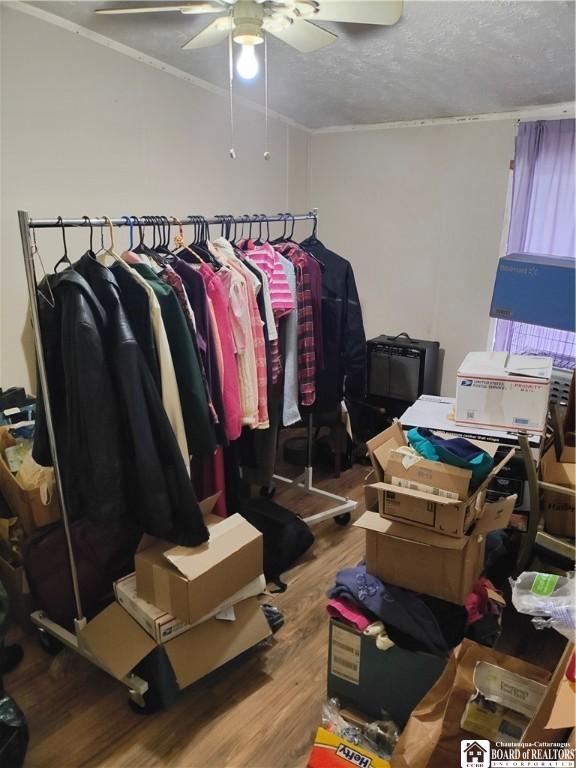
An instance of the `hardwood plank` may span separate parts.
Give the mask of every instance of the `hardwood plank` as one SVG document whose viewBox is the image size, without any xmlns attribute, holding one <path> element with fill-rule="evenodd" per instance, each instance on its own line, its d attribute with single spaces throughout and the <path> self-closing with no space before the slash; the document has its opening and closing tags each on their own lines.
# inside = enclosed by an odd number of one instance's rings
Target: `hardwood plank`
<svg viewBox="0 0 576 768">
<path fill-rule="evenodd" d="M 287 576 L 288 592 L 266 598 L 284 611 L 286 623 L 268 647 L 246 658 L 222 675 L 217 673 L 187 689 L 170 710 L 145 718 L 130 711 L 124 687 L 76 655 L 66 651 L 53 660 L 38 647 L 34 637 L 24 637 L 25 657 L 19 668 L 6 678 L 6 686 L 27 715 L 31 738 L 26 767 L 33 768 L 151 768 L 168 765 L 177 768 L 295 768 L 304 766 L 321 714 L 321 705 L 325 696 L 328 624 L 325 609 L 325 594 L 339 568 L 358 562 L 363 554 L 363 532 L 350 526 L 344 528 L 329 520 L 314 527 L 315 546 Z M 328 477 L 317 484 L 335 493 L 346 495 L 361 501 L 356 517 L 364 510 L 362 487 L 368 468 L 357 465 L 337 479 Z M 305 516 L 332 505 L 291 488 L 278 490 L 277 501 Z M 296 468 L 281 468 L 291 475 L 298 474 Z"/>
</svg>

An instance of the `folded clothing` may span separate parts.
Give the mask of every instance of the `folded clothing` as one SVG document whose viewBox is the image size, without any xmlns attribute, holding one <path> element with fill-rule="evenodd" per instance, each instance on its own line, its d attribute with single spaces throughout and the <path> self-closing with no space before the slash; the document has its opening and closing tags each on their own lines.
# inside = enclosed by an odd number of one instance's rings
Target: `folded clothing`
<svg viewBox="0 0 576 768">
<path fill-rule="evenodd" d="M 440 462 L 472 471 L 471 491 L 480 485 L 492 469 L 494 462 L 492 456 L 471 442 L 463 438 L 444 439 L 438 436 L 428 429 L 420 427 L 408 430 L 407 437 L 410 445 L 417 450 L 420 455 L 429 460 Z"/>
<path fill-rule="evenodd" d="M 327 604 L 327 611 L 330 616 L 334 618 L 341 619 L 350 624 L 362 633 L 371 623 L 371 619 L 368 619 L 359 607 L 354 603 L 343 598 L 338 599 L 330 599 Z"/>
<path fill-rule="evenodd" d="M 360 608 L 363 613 L 381 619 L 387 629 L 390 639 L 401 647 L 407 647 L 402 638 L 407 638 L 421 649 L 439 655 L 445 655 L 449 649 L 436 617 L 425 603 L 415 594 L 399 587 L 384 584 L 374 576 L 366 572 L 366 568 L 363 564 L 356 567 L 340 570 L 336 576 L 336 584 L 328 591 L 328 597 L 333 600 L 352 602 Z"/>
</svg>

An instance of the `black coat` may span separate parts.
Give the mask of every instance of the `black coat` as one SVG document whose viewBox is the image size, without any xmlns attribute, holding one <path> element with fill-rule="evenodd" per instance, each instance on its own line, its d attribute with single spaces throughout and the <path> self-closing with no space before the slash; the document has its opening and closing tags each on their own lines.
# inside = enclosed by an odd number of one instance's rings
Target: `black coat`
<svg viewBox="0 0 576 768">
<path fill-rule="evenodd" d="M 364 396 L 366 388 L 366 341 L 361 308 L 352 267 L 348 261 L 325 247 L 320 241 L 313 236 L 303 241 L 301 247 L 320 261 L 323 266 L 322 275 L 322 311 L 324 367 L 317 372 L 315 411 L 330 411 L 338 408 L 344 394 L 349 398 L 358 399 Z"/>
<path fill-rule="evenodd" d="M 76 393 L 84 381 L 97 373 L 90 359 L 85 359 L 82 374 L 72 371 L 66 384 L 73 397 L 73 410 L 68 414 L 69 432 L 82 432 L 68 436 L 81 448 L 76 452 L 80 459 L 87 453 L 91 458 L 90 464 L 99 467 L 101 463 L 115 465 L 123 486 L 126 512 L 150 534 L 182 544 L 193 545 L 201 543 L 209 537 L 178 446 L 155 383 L 133 334 L 122 304 L 120 289 L 113 274 L 87 254 L 75 266 L 73 283 L 79 289 L 62 297 L 56 290 L 58 304 L 70 304 L 70 322 L 83 323 L 75 315 L 77 306 L 87 297 L 101 308 L 103 315 L 102 321 L 96 329 L 99 348 L 98 366 L 106 369 L 111 403 L 104 406 L 105 413 L 110 409 L 115 415 L 115 439 L 113 445 L 105 436 L 80 428 L 87 410 L 98 418 L 104 397 L 97 391 L 92 401 L 80 397 L 76 406 Z M 68 353 L 75 354 L 75 343 L 72 339 L 72 350 L 61 348 L 62 356 L 66 361 Z"/>
</svg>

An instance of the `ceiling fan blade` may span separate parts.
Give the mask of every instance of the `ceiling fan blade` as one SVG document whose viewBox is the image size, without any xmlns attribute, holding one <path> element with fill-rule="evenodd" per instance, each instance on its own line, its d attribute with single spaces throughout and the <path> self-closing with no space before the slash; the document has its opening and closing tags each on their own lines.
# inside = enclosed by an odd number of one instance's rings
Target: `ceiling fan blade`
<svg viewBox="0 0 576 768">
<path fill-rule="evenodd" d="M 233 27 L 233 19 L 229 16 L 223 16 L 216 19 L 201 31 L 182 47 L 183 50 L 189 50 L 205 48 L 217 44 L 226 38 Z"/>
<path fill-rule="evenodd" d="M 143 14 L 146 13 L 169 12 L 179 11 L 185 14 L 193 14 L 216 13 L 220 12 L 224 9 L 218 2 L 203 1 L 201 2 L 193 2 L 176 5 L 175 4 L 156 6 L 138 6 L 115 8 L 110 8 L 96 9 L 96 13 L 102 15 Z"/>
<path fill-rule="evenodd" d="M 403 9 L 403 0 L 320 0 L 320 9 L 314 16 L 315 20 L 351 23 L 362 23 L 380 25 L 393 25 L 400 19 Z"/>
<path fill-rule="evenodd" d="M 274 36 L 303 53 L 312 52 L 323 48 L 335 42 L 338 39 L 336 35 L 316 25 L 304 20 L 295 20 L 290 26 L 284 29 L 275 29 L 273 25 L 266 29 Z"/>
</svg>

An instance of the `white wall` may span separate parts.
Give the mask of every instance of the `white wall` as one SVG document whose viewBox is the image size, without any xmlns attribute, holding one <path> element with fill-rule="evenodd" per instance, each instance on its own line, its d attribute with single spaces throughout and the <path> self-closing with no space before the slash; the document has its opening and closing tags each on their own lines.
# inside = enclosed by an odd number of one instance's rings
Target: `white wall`
<svg viewBox="0 0 576 768">
<path fill-rule="evenodd" d="M 4 7 L 0 8 L 2 109 L 1 138 L 2 190 L 0 296 L 0 387 L 28 384 L 34 376 L 30 330 L 26 315 L 27 298 L 16 212 L 21 207 L 36 217 L 162 213 L 169 215 L 293 211 L 309 209 L 307 185 L 309 134 L 278 119 L 270 119 L 270 161 L 263 160 L 264 115 L 239 105 L 236 112 L 236 161 L 227 157 L 230 144 L 226 98 L 184 81 L 44 21 Z M 48 270 L 61 254 L 60 235 L 55 231 L 38 231 L 38 245 Z M 88 230 L 69 232 L 68 241 L 72 261 L 88 247 Z M 124 229 L 118 233 L 120 247 L 127 241 Z"/>
<path fill-rule="evenodd" d="M 515 127 L 513 120 L 489 122 L 314 134 L 312 141 L 310 198 L 320 209 L 319 235 L 327 245 L 352 261 L 362 303 L 367 336 L 405 331 L 412 336 L 440 341 L 445 351 L 442 394 L 452 395 L 455 387 L 455 371 L 468 350 L 485 349 L 489 323 L 488 314 L 504 215 L 509 164 L 513 154 Z"/>
</svg>

